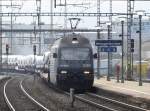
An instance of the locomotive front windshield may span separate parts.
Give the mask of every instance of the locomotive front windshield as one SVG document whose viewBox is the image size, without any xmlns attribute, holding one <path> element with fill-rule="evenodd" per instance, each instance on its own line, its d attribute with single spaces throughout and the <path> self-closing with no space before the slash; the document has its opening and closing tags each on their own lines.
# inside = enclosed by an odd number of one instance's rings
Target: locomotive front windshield
<svg viewBox="0 0 150 111">
<path fill-rule="evenodd" d="M 61 51 L 61 60 L 90 60 L 90 52 L 89 48 L 62 48 Z"/>
</svg>

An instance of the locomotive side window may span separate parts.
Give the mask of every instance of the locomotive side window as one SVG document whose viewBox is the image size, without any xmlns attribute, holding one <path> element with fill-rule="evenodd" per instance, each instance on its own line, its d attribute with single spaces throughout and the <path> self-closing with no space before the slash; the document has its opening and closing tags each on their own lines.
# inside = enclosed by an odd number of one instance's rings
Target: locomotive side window
<svg viewBox="0 0 150 111">
<path fill-rule="evenodd" d="M 90 52 L 89 48 L 62 48 L 61 51 L 61 60 L 89 60 L 90 58 Z"/>
</svg>

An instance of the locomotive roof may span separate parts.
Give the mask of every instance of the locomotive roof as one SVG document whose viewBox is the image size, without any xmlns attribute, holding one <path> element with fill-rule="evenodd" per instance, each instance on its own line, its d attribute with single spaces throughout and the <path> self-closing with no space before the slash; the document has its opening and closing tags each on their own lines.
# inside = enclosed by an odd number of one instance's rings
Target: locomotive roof
<svg viewBox="0 0 150 111">
<path fill-rule="evenodd" d="M 60 45 L 61 47 L 70 46 L 70 47 L 73 46 L 77 46 L 80 47 L 78 46 L 85 47 L 91 47 L 90 43 L 88 39 L 84 37 L 79 34 L 70 34 L 68 35 L 67 35 L 60 40 Z M 73 44 L 72 41 L 74 41 L 74 40 L 78 42 L 78 43 Z"/>
</svg>

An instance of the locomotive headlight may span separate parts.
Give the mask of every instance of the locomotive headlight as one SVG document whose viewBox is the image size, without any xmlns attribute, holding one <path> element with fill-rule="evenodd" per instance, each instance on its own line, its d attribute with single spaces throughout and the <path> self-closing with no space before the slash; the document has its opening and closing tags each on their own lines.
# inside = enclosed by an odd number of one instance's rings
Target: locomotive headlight
<svg viewBox="0 0 150 111">
<path fill-rule="evenodd" d="M 78 44 L 80 42 L 76 41 L 72 41 L 73 44 Z"/>
<path fill-rule="evenodd" d="M 84 74 L 90 74 L 90 72 L 88 71 L 84 71 Z"/>
<path fill-rule="evenodd" d="M 67 74 L 67 71 L 63 70 L 62 69 L 61 74 Z"/>
</svg>

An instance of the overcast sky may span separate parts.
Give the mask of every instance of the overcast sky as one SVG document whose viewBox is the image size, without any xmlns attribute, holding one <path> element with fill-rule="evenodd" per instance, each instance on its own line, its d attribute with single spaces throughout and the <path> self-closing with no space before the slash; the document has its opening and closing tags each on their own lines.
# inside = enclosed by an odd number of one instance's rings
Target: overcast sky
<svg viewBox="0 0 150 111">
<path fill-rule="evenodd" d="M 98 0 L 67 0 L 67 4 L 68 4 L 67 8 L 67 12 L 97 12 L 96 9 L 96 1 Z M 13 11 L 14 12 L 36 12 L 36 8 L 37 9 L 35 0 L 30 0 L 22 2 L 22 0 L 17 0 L 19 1 L 12 1 L 13 5 L 19 5 L 19 9 L 14 6 Z M 127 10 L 127 5 L 126 1 L 122 0 L 124 1 L 113 1 L 113 12 L 124 12 L 124 14 Z M 148 14 L 150 11 L 150 1 L 142 1 L 140 2 L 135 2 L 134 7 L 135 12 L 137 10 L 145 10 Z M 80 27 L 87 27 L 87 23 L 88 25 L 88 27 L 92 27 L 96 26 L 96 17 L 94 18 L 87 18 L 83 17 L 80 23 Z M 13 18 L 16 24 L 17 23 L 24 23 L 28 24 L 32 22 L 37 20 L 37 18 L 29 17 L 17 17 L 16 20 L 14 16 Z M 50 0 L 40 0 L 42 1 L 42 5 L 41 8 L 42 12 L 50 12 Z M 101 1 L 101 12 L 109 12 L 109 2 L 105 0 Z M 54 24 L 58 24 L 63 25 L 63 22 L 64 18 L 62 17 L 54 17 Z M 57 8 L 54 8 L 54 12 L 64 12 L 64 7 L 60 6 L 57 6 Z M 42 17 L 42 21 L 49 24 L 50 22 L 50 17 Z M 13 10 L 9 7 L 4 6 L 3 8 L 3 12 L 10 12 Z M 2 1 L 3 5 L 10 5 L 11 2 L 9 1 Z M 5 17 L 7 18 L 3 18 L 3 21 L 10 21 L 10 17 Z M 62 1 L 63 4 L 65 0 L 57 0 L 57 4 L 58 4 Z M 72 4 L 81 4 L 76 6 L 75 5 Z M 85 5 L 82 5 L 83 4 Z M 69 23 L 68 24 L 69 26 Z"/>
</svg>

